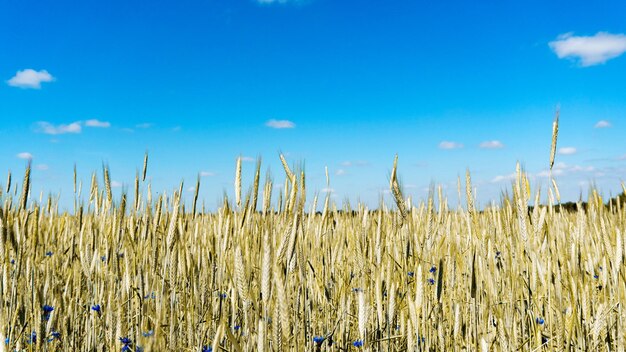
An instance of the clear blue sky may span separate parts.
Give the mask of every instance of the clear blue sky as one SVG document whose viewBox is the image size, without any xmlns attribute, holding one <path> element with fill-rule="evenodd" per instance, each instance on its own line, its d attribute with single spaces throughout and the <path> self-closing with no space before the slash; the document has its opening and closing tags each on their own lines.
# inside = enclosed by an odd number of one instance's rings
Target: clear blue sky
<svg viewBox="0 0 626 352">
<path fill-rule="evenodd" d="M 19 181 L 28 157 L 34 159 L 34 192 L 60 192 L 65 200 L 71 195 L 72 165 L 77 163 L 80 178 L 88 184 L 90 173 L 108 162 L 113 180 L 130 188 L 147 149 L 151 156 L 149 174 L 155 191 L 174 189 L 183 178 L 190 187 L 199 172 L 203 172 L 201 196 L 213 209 L 225 190 L 231 194 L 236 156 L 264 158 L 263 170 L 271 168 L 275 184 L 285 180 L 277 155 L 279 151 L 286 153 L 290 162 L 305 164 L 310 191 L 325 189 L 324 166 L 328 166 L 335 200 L 363 201 L 374 207 L 386 186 L 394 155 L 399 153 L 399 173 L 407 192 L 422 198 L 431 181 L 445 185 L 451 202 L 456 204 L 456 177 L 470 167 L 480 204 L 497 199 L 519 160 L 537 183 L 546 185 L 543 175 L 548 163 L 552 119 L 558 103 L 561 107 L 561 126 L 556 175 L 565 199 L 575 200 L 591 180 L 607 195 L 620 191 L 620 180 L 626 178 L 626 40 L 625 1 L 586 2 L 580 1 L 426 1 L 404 0 L 377 2 L 326 0 L 294 1 L 70 1 L 38 2 L 27 0 L 0 3 L 0 98 L 1 178 L 10 169 Z M 253 162 L 245 162 L 243 182 L 250 182 Z"/>
</svg>

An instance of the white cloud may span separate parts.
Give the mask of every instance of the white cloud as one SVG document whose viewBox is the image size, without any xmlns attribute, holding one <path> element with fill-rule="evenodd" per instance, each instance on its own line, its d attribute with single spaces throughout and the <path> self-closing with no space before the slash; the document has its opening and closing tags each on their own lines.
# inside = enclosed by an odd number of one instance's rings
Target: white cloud
<svg viewBox="0 0 626 352">
<path fill-rule="evenodd" d="M 442 149 L 447 150 L 456 149 L 460 149 L 464 147 L 463 144 L 451 141 L 443 141 L 439 143 L 439 148 Z"/>
<path fill-rule="evenodd" d="M 111 187 L 114 188 L 118 188 L 122 187 L 123 184 L 120 182 L 116 181 L 112 181 L 111 183 Z"/>
<path fill-rule="evenodd" d="M 211 177 L 217 175 L 213 172 L 207 171 L 201 171 L 200 174 L 201 177 Z"/>
<path fill-rule="evenodd" d="M 53 124 L 46 122 L 42 121 L 37 123 L 38 127 L 38 132 L 53 135 L 63 134 L 70 133 L 81 133 L 82 127 L 80 122 L 75 122 L 68 124 L 53 125 Z"/>
<path fill-rule="evenodd" d="M 32 69 L 25 69 L 17 72 L 12 78 L 7 81 L 8 86 L 17 87 L 25 89 L 41 89 L 41 82 L 52 82 L 55 78 L 49 73 L 46 70 L 36 71 Z"/>
<path fill-rule="evenodd" d="M 153 124 L 151 123 L 141 123 L 134 126 L 137 128 L 143 129 L 147 129 L 153 127 Z"/>
<path fill-rule="evenodd" d="M 35 166 L 36 169 L 41 171 L 45 171 L 49 169 L 49 166 L 45 164 L 39 164 Z"/>
<path fill-rule="evenodd" d="M 97 119 L 91 119 L 86 121 L 85 122 L 85 126 L 89 127 L 102 128 L 107 128 L 111 126 L 110 122 L 105 121 L 101 121 Z"/>
<path fill-rule="evenodd" d="M 346 174 L 346 170 L 342 169 L 339 169 L 335 171 L 335 175 L 340 176 L 342 176 Z"/>
<path fill-rule="evenodd" d="M 508 181 L 515 180 L 516 176 L 516 173 L 511 173 L 513 174 L 503 175 L 499 175 L 495 177 L 490 181 L 493 183 L 498 183 L 504 181 Z"/>
<path fill-rule="evenodd" d="M 320 190 L 322 191 L 320 192 L 325 193 L 335 193 L 335 190 L 332 188 L 324 188 Z"/>
<path fill-rule="evenodd" d="M 356 167 L 360 167 L 369 166 L 369 162 L 367 161 L 361 160 L 357 160 L 355 161 L 345 161 L 340 164 L 341 166 L 346 167 L 351 167 L 355 166 Z"/>
<path fill-rule="evenodd" d="M 485 149 L 500 149 L 504 148 L 504 144 L 501 142 L 497 140 L 492 140 L 490 141 L 485 141 L 481 143 L 480 143 L 479 147 Z"/>
<path fill-rule="evenodd" d="M 574 147 L 563 147 L 559 149 L 559 154 L 562 155 L 573 155 L 577 153 L 577 149 Z"/>
<path fill-rule="evenodd" d="M 599 32 L 592 36 L 575 36 L 571 33 L 567 33 L 559 36 L 556 40 L 549 43 L 550 48 L 554 51 L 559 58 L 572 58 L 579 61 L 581 66 L 585 67 L 602 64 L 609 60 L 617 57 L 626 52 L 626 35 L 622 34 L 612 34 L 605 32 Z"/>
<path fill-rule="evenodd" d="M 605 120 L 600 120 L 593 126 L 596 128 L 608 128 L 612 127 L 612 125 L 609 121 Z"/>
<path fill-rule="evenodd" d="M 267 4 L 265 5 L 274 4 L 279 4 L 296 3 L 300 3 L 304 1 L 300 0 L 255 0 L 260 4 Z"/>
<path fill-rule="evenodd" d="M 254 162 L 255 160 L 255 158 L 248 156 L 242 156 L 241 159 L 243 162 Z"/>
<path fill-rule="evenodd" d="M 20 159 L 29 160 L 33 159 L 33 155 L 31 153 L 27 152 L 21 152 L 16 155 L 16 157 Z"/>
<path fill-rule="evenodd" d="M 271 119 L 267 121 L 265 125 L 268 127 L 278 129 L 288 129 L 295 128 L 296 126 L 294 122 L 287 120 L 279 120 Z"/>
</svg>

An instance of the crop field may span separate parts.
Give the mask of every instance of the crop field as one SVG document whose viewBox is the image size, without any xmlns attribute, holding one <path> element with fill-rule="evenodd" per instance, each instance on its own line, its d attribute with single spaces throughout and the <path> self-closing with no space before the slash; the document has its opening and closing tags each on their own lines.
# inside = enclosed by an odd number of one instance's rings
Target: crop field
<svg viewBox="0 0 626 352">
<path fill-rule="evenodd" d="M 242 195 L 241 158 L 236 162 L 235 199 L 226 199 L 215 213 L 196 210 L 197 194 L 190 207 L 181 202 L 182 187 L 155 197 L 146 179 L 147 155 L 142 173 L 136 177 L 134 193 L 113 197 L 108 168 L 103 169 L 101 185 L 95 172 L 87 194 L 75 179 L 76 212 L 60 213 L 55 197 L 37 200 L 29 196 L 30 168 L 19 187 L 9 179 L 3 191 L 0 218 L 2 278 L 0 282 L 0 331 L 5 351 L 499 351 L 624 351 L 626 344 L 626 284 L 624 267 L 626 212 L 623 196 L 605 201 L 595 189 L 573 210 L 562 207 L 556 181 L 544 190 L 548 201 L 540 205 L 541 189 L 531 194 L 531 184 L 519 165 L 511 194 L 503 193 L 500 203 L 480 210 L 475 207 L 469 170 L 457 186 L 467 204 L 451 208 L 441 188 L 433 187 L 429 198 L 416 204 L 404 196 L 396 175 L 401 171 L 394 162 L 389 187 L 396 204 L 372 210 L 362 205 L 337 207 L 328 196 L 306 200 L 305 173 L 290 166 L 281 154 L 285 175 L 284 189 L 272 195 L 272 180 L 261 182 L 259 160 L 251 189 Z M 550 164 L 554 162 L 556 123 Z"/>
</svg>

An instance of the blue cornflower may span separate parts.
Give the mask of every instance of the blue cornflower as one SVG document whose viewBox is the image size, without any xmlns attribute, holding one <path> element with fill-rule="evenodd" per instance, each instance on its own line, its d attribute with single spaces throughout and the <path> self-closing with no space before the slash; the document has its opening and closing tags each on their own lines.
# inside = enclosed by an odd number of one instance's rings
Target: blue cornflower
<svg viewBox="0 0 626 352">
<path fill-rule="evenodd" d="M 353 342 L 353 346 L 359 348 L 363 346 L 363 341 L 361 340 L 357 340 Z"/>
<path fill-rule="evenodd" d="M 536 318 L 536 323 L 540 325 L 543 325 L 545 321 L 544 320 L 543 318 L 539 317 Z"/>
<path fill-rule="evenodd" d="M 7 337 L 5 340 L 5 345 L 9 345 L 10 341 L 10 338 Z"/>
<path fill-rule="evenodd" d="M 53 338 L 60 339 L 61 337 L 61 333 L 56 331 L 52 331 L 51 334 Z"/>
<path fill-rule="evenodd" d="M 120 337 L 119 339 L 122 344 L 126 346 L 132 344 L 132 340 L 130 338 L 126 337 Z"/>
<path fill-rule="evenodd" d="M 600 277 L 597 275 L 598 274 L 594 275 L 594 279 L 598 279 Z"/>
<path fill-rule="evenodd" d="M 92 310 L 100 314 L 101 312 L 101 306 L 98 304 L 91 306 L 91 310 Z"/>
<path fill-rule="evenodd" d="M 430 278 L 426 281 L 431 285 L 434 285 L 435 283 L 435 282 L 434 278 Z"/>
<path fill-rule="evenodd" d="M 223 292 L 219 294 L 219 296 L 221 299 L 225 299 L 227 298 L 227 294 L 224 292 Z"/>
<path fill-rule="evenodd" d="M 144 332 L 141 334 L 145 337 L 149 337 L 154 335 L 154 331 L 152 330 L 148 330 L 150 331 Z"/>
<path fill-rule="evenodd" d="M 44 305 L 42 308 L 43 312 L 43 319 L 46 321 L 48 321 L 50 317 L 51 312 L 54 310 L 54 307 L 48 305 Z"/>
<path fill-rule="evenodd" d="M 35 343 L 36 343 L 37 339 L 36 332 L 33 331 L 31 334 L 31 335 L 28 341 L 27 342 L 28 344 Z"/>
<path fill-rule="evenodd" d="M 412 271 L 410 271 L 407 273 L 409 277 L 414 277 L 414 272 Z"/>
<path fill-rule="evenodd" d="M 425 337 L 421 336 L 423 337 L 418 338 L 417 342 L 418 344 L 419 345 L 423 343 L 425 343 L 426 340 Z"/>
<path fill-rule="evenodd" d="M 131 350 L 131 347 L 128 345 L 124 345 L 121 350 L 122 352 L 126 352 Z"/>
<path fill-rule="evenodd" d="M 315 336 L 314 338 L 313 336 L 313 340 L 316 344 L 320 344 L 324 341 L 324 337 L 320 336 Z"/>
<path fill-rule="evenodd" d="M 53 254 L 53 252 L 51 251 L 49 251 L 44 254 L 48 257 L 51 257 Z"/>
<path fill-rule="evenodd" d="M 15 259 L 11 259 L 10 263 L 13 264 L 15 264 Z"/>
<path fill-rule="evenodd" d="M 435 273 L 437 270 L 438 269 L 434 266 L 432 266 L 429 271 L 431 273 Z"/>
<path fill-rule="evenodd" d="M 144 351 L 142 347 L 138 346 L 137 345 L 135 351 L 138 352 L 142 352 Z"/>
<path fill-rule="evenodd" d="M 106 256 L 101 256 L 100 258 L 102 262 L 105 262 L 106 260 Z"/>
<path fill-rule="evenodd" d="M 239 325 L 235 325 L 234 328 L 235 331 L 239 331 L 241 328 L 241 326 Z"/>
<path fill-rule="evenodd" d="M 211 346 L 206 345 L 205 344 L 202 348 L 201 352 L 213 352 L 213 350 Z"/>
</svg>

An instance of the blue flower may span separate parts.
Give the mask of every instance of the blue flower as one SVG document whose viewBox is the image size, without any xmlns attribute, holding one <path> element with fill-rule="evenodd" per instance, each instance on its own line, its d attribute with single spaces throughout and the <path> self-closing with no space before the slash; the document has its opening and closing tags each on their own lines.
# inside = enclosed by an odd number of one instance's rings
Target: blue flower
<svg viewBox="0 0 626 352">
<path fill-rule="evenodd" d="M 145 337 L 149 337 L 154 335 L 154 331 L 152 330 L 148 330 L 150 331 L 144 332 L 141 334 Z"/>
<path fill-rule="evenodd" d="M 222 293 L 220 293 L 219 296 L 221 299 L 225 299 L 227 298 L 227 294 L 224 292 Z"/>
<path fill-rule="evenodd" d="M 53 254 L 53 252 L 51 251 L 49 251 L 44 254 L 48 257 L 51 257 Z"/>
<path fill-rule="evenodd" d="M 313 336 L 313 340 L 316 344 L 320 344 L 324 341 L 324 337 L 320 336 L 315 336 L 314 338 Z"/>
<path fill-rule="evenodd" d="M 61 337 L 61 333 L 56 331 L 52 331 L 51 334 L 53 338 L 60 339 Z"/>
<path fill-rule="evenodd" d="M 234 328 L 235 331 L 239 331 L 241 328 L 241 326 L 239 325 L 235 325 Z"/>
<path fill-rule="evenodd" d="M 206 345 L 205 344 L 202 348 L 201 352 L 213 352 L 213 350 L 211 346 Z"/>
<path fill-rule="evenodd" d="M 35 343 L 36 343 L 37 339 L 36 332 L 33 331 L 31 334 L 31 335 L 28 341 L 27 342 L 28 344 Z"/>
<path fill-rule="evenodd" d="M 42 308 L 43 312 L 43 319 L 46 321 L 48 321 L 50 317 L 51 312 L 54 310 L 54 307 L 48 305 L 44 305 Z"/>
<path fill-rule="evenodd" d="M 132 344 L 132 340 L 130 338 L 126 337 L 121 337 L 119 339 L 120 341 L 123 345 L 127 346 L 131 344 Z"/>
<path fill-rule="evenodd" d="M 412 271 L 410 271 L 407 273 L 409 277 L 414 277 L 414 272 Z"/>
<path fill-rule="evenodd" d="M 100 314 L 101 312 L 101 306 L 98 304 L 91 306 L 91 310 L 92 310 Z"/>
<path fill-rule="evenodd" d="M 435 280 L 433 278 L 429 278 L 427 281 L 430 285 L 434 285 L 435 284 Z"/>
<path fill-rule="evenodd" d="M 10 263 L 13 264 L 15 264 L 15 259 L 11 259 Z"/>
<path fill-rule="evenodd" d="M 597 275 L 598 274 L 594 275 L 594 279 L 598 279 L 600 277 Z"/>
<path fill-rule="evenodd" d="M 10 338 L 7 337 L 5 340 L 5 345 L 9 345 L 10 341 Z"/>
<path fill-rule="evenodd" d="M 128 345 L 124 345 L 121 350 L 122 352 L 126 352 L 131 350 L 131 347 Z"/>
<path fill-rule="evenodd" d="M 100 258 L 102 262 L 105 262 L 106 260 L 106 256 L 101 256 Z"/>
<path fill-rule="evenodd" d="M 437 270 L 438 269 L 434 266 L 432 266 L 429 271 L 431 273 L 435 273 Z"/>
<path fill-rule="evenodd" d="M 536 318 L 536 323 L 540 325 L 543 325 L 545 321 L 544 320 L 543 318 L 539 317 Z"/>
<path fill-rule="evenodd" d="M 353 346 L 359 348 L 363 346 L 363 341 L 361 340 L 357 340 L 353 342 Z"/>
<path fill-rule="evenodd" d="M 138 346 L 137 345 L 135 351 L 138 352 L 142 352 L 144 351 L 142 347 Z"/>
</svg>

